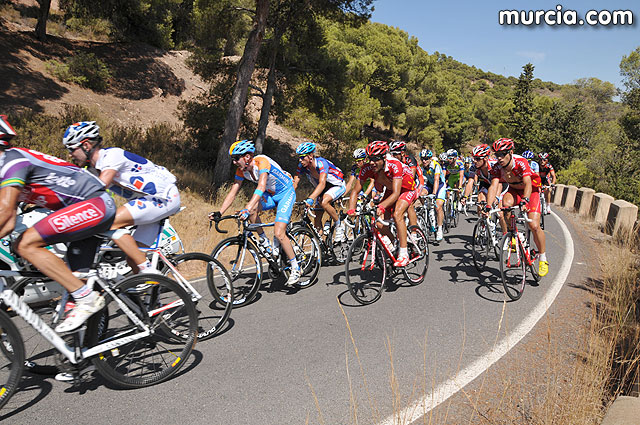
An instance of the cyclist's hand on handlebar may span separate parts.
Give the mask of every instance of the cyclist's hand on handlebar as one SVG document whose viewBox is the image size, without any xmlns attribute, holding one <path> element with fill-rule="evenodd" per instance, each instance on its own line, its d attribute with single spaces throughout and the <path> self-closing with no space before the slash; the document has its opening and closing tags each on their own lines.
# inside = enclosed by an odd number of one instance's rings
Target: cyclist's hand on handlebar
<svg viewBox="0 0 640 425">
<path fill-rule="evenodd" d="M 385 211 L 385 207 L 378 205 L 377 208 L 377 215 L 380 216 L 384 216 Z"/>
<path fill-rule="evenodd" d="M 221 213 L 219 211 L 216 211 L 209 213 L 208 217 L 210 221 L 219 221 L 221 217 Z"/>
<path fill-rule="evenodd" d="M 312 198 L 308 198 L 304 200 L 305 204 L 309 207 L 313 206 L 314 200 Z"/>
<path fill-rule="evenodd" d="M 526 213 L 527 211 L 528 213 L 528 198 L 527 200 L 523 199 L 519 204 L 520 210 Z"/>
<path fill-rule="evenodd" d="M 242 209 L 244 210 L 239 211 L 238 216 L 241 220 L 246 220 L 249 216 L 250 215 L 249 210 L 245 208 L 246 209 Z"/>
<path fill-rule="evenodd" d="M 351 209 L 346 212 L 346 214 L 350 217 L 354 217 L 356 213 L 355 209 Z"/>
<path fill-rule="evenodd" d="M 432 199 L 432 200 L 436 198 L 436 195 L 431 193 L 432 194 L 428 194 L 427 197 L 427 198 Z"/>
</svg>

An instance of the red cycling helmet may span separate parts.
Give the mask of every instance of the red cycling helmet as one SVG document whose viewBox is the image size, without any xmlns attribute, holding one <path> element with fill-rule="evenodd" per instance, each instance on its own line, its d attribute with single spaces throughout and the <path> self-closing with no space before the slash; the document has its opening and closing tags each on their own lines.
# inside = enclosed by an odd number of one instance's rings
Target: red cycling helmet
<svg viewBox="0 0 640 425">
<path fill-rule="evenodd" d="M 397 154 L 405 151 L 406 149 L 406 143 L 402 141 L 394 141 L 389 145 L 389 149 L 392 154 Z"/>
<path fill-rule="evenodd" d="M 488 156 L 490 152 L 490 148 L 488 144 L 480 144 L 482 145 L 475 146 L 472 151 L 472 155 L 475 157 L 483 158 Z"/>
<path fill-rule="evenodd" d="M 389 151 L 389 147 L 386 141 L 374 141 L 369 143 L 366 148 L 366 152 L 368 156 L 379 156 L 387 154 Z"/>
<path fill-rule="evenodd" d="M 12 126 L 9 123 L 6 115 L 0 115 L 0 148 L 11 148 L 10 140 L 17 135 Z"/>
<path fill-rule="evenodd" d="M 514 148 L 514 143 L 512 139 L 508 138 L 500 138 L 493 143 L 492 148 L 494 152 L 499 152 L 511 150 Z"/>
</svg>

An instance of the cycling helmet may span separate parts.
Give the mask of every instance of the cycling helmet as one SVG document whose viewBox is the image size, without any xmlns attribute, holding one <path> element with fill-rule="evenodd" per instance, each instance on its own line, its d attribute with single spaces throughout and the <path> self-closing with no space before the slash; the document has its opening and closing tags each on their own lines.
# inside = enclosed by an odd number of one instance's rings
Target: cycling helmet
<svg viewBox="0 0 640 425">
<path fill-rule="evenodd" d="M 368 156 L 379 156 L 384 155 L 389 152 L 389 147 L 386 141 L 374 141 L 369 143 L 366 148 L 366 152 Z"/>
<path fill-rule="evenodd" d="M 9 123 L 6 115 L 0 115 L 0 148 L 7 148 L 11 147 L 10 140 L 17 135 L 16 134 L 15 131 Z"/>
<path fill-rule="evenodd" d="M 448 158 L 447 154 L 448 153 L 444 152 L 439 155 L 439 159 L 442 161 L 446 161 Z"/>
<path fill-rule="evenodd" d="M 243 155 L 247 153 L 255 153 L 255 145 L 252 141 L 248 140 L 241 140 L 235 142 L 230 146 L 229 153 L 231 155 Z"/>
<path fill-rule="evenodd" d="M 490 152 L 490 148 L 488 144 L 481 144 L 479 145 L 478 145 L 473 148 L 472 155 L 475 157 L 481 158 L 486 157 L 488 156 Z"/>
<path fill-rule="evenodd" d="M 505 151 L 512 150 L 514 146 L 514 143 L 512 139 L 508 138 L 500 138 L 493 143 L 492 148 L 495 152 L 500 152 Z"/>
<path fill-rule="evenodd" d="M 300 156 L 305 156 L 316 151 L 316 147 L 315 143 L 311 142 L 305 142 L 301 144 L 296 148 L 296 154 Z"/>
<path fill-rule="evenodd" d="M 470 157 L 465 157 L 464 161 L 466 165 L 467 164 L 471 164 L 472 162 L 472 158 Z"/>
<path fill-rule="evenodd" d="M 389 145 L 389 149 L 392 154 L 395 154 L 403 152 L 406 150 L 406 143 L 402 141 L 394 141 Z"/>
<path fill-rule="evenodd" d="M 545 160 L 549 158 L 549 154 L 545 152 L 543 152 L 538 155 L 540 159 Z"/>
<path fill-rule="evenodd" d="M 423 159 L 431 159 L 433 156 L 433 152 L 429 149 L 423 149 L 420 153 L 420 158 Z"/>
<path fill-rule="evenodd" d="M 63 136 L 63 144 L 68 150 L 72 150 L 80 146 L 84 141 L 89 140 L 100 139 L 99 128 L 95 121 L 84 121 L 75 123 L 68 127 Z"/>
<path fill-rule="evenodd" d="M 522 153 L 522 157 L 523 157 L 528 160 L 532 160 L 534 157 L 535 156 L 533 152 L 529 150 L 527 150 Z"/>
<path fill-rule="evenodd" d="M 447 157 L 450 158 L 454 158 L 458 156 L 458 154 L 457 150 L 453 149 L 449 149 L 446 153 Z"/>
<path fill-rule="evenodd" d="M 365 159 L 367 155 L 366 150 L 362 148 L 358 148 L 354 150 L 353 154 L 353 158 L 357 160 L 360 159 Z"/>
</svg>

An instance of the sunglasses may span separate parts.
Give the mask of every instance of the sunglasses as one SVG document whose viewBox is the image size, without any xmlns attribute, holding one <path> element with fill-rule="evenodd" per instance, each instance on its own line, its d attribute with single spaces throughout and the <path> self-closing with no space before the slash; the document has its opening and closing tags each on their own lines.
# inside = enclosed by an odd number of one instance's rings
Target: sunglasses
<svg viewBox="0 0 640 425">
<path fill-rule="evenodd" d="M 505 151 L 500 151 L 502 152 L 496 152 L 495 154 L 497 158 L 501 158 L 506 156 L 509 155 L 509 152 Z"/>
<path fill-rule="evenodd" d="M 376 156 L 378 155 L 371 155 L 370 157 L 369 155 L 369 160 L 373 162 L 376 162 L 384 159 L 384 156 L 382 155 Z"/>
<path fill-rule="evenodd" d="M 238 162 L 240 158 L 241 158 L 245 155 L 232 155 L 231 157 L 233 162 Z"/>
<path fill-rule="evenodd" d="M 483 160 L 485 158 L 481 157 L 473 157 L 473 161 L 478 162 Z"/>
</svg>

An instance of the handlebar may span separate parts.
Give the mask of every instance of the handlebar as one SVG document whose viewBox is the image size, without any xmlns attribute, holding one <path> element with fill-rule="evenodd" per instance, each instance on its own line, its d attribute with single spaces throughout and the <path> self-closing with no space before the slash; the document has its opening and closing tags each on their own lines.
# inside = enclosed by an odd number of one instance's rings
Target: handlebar
<svg viewBox="0 0 640 425">
<path fill-rule="evenodd" d="M 237 220 L 241 217 L 237 214 L 232 214 L 234 215 L 229 215 L 223 216 L 217 219 L 212 219 L 209 223 L 214 222 L 215 224 L 215 228 L 217 232 L 224 234 L 228 233 L 228 231 L 220 229 L 219 227 L 219 223 L 225 220 L 230 219 L 235 219 Z"/>
<path fill-rule="evenodd" d="M 528 223 L 532 222 L 534 220 L 529 219 L 520 208 L 519 206 L 513 206 L 509 207 L 503 207 L 498 210 L 505 211 L 509 211 L 516 210 L 520 213 L 520 217 L 519 218 Z"/>
<path fill-rule="evenodd" d="M 303 206 L 305 209 L 305 213 L 309 214 L 312 218 L 316 218 L 316 214 L 312 212 L 311 207 L 306 202 L 302 201 L 294 203 L 294 206 Z"/>
</svg>

